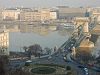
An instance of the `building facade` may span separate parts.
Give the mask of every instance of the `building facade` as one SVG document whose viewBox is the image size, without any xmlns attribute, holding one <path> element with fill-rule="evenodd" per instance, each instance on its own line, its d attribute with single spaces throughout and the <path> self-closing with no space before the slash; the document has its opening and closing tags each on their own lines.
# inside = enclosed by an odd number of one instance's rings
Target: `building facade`
<svg viewBox="0 0 100 75">
<path fill-rule="evenodd" d="M 75 8 L 73 7 L 69 8 L 71 7 L 62 6 L 58 6 L 58 18 L 61 19 L 65 19 L 70 21 L 71 20 L 75 17 L 84 17 L 86 12 L 86 8 Z"/>
<path fill-rule="evenodd" d="M 2 12 L 2 19 L 5 20 L 19 20 L 20 18 L 20 10 L 19 9 L 15 9 L 11 8 L 13 9 L 9 8 L 11 9 L 4 9 Z"/>
<path fill-rule="evenodd" d="M 37 21 L 41 20 L 41 14 L 42 13 L 38 12 L 38 10 L 36 11 L 21 11 L 20 14 L 20 21 Z"/>
<path fill-rule="evenodd" d="M 4 30 L 0 32 L 0 55 L 9 55 L 9 49 L 8 51 L 9 47 L 9 32 L 5 30 Z"/>
<path fill-rule="evenodd" d="M 49 20 L 53 20 L 57 19 L 57 12 L 55 10 L 49 9 L 41 9 L 41 20 L 44 21 Z"/>
<path fill-rule="evenodd" d="M 91 15 L 92 19 L 96 19 L 97 23 L 100 23 L 100 7 L 96 8 L 93 8 L 91 12 Z"/>
<path fill-rule="evenodd" d="M 20 21 L 44 21 L 53 19 L 57 19 L 57 15 L 56 11 L 52 11 L 48 9 L 37 9 L 37 10 L 23 11 L 21 11 L 20 16 Z"/>
</svg>

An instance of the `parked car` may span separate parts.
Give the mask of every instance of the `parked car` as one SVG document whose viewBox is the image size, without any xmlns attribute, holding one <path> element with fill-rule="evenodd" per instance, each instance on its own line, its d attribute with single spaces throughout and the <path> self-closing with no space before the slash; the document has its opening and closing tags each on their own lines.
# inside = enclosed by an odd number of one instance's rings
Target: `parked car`
<svg viewBox="0 0 100 75">
<path fill-rule="evenodd" d="M 88 68 L 84 68 L 85 74 L 85 75 L 89 75 L 88 70 Z"/>
</svg>

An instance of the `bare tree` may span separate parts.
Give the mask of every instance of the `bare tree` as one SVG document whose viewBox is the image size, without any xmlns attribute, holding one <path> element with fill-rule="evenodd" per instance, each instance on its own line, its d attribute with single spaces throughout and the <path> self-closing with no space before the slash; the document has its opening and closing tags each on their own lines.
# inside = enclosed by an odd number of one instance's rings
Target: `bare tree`
<svg viewBox="0 0 100 75">
<path fill-rule="evenodd" d="M 9 62 L 8 57 L 9 56 L 0 56 L 0 75 L 7 75 L 7 69 L 8 67 L 7 66 Z"/>
<path fill-rule="evenodd" d="M 28 47 L 24 46 L 23 48 L 26 53 L 28 48 Z"/>
<path fill-rule="evenodd" d="M 30 55 L 40 56 L 42 53 L 42 47 L 40 45 L 36 44 L 32 45 L 28 47 L 28 51 Z"/>
</svg>

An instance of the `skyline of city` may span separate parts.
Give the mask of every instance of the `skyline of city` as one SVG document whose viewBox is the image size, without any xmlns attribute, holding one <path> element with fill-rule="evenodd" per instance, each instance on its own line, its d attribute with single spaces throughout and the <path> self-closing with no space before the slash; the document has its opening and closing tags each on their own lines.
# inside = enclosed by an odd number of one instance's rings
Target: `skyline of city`
<svg viewBox="0 0 100 75">
<path fill-rule="evenodd" d="M 49 7 L 62 6 L 76 7 L 89 7 L 87 6 L 94 7 L 99 7 L 100 1 L 100 0 L 23 0 L 25 1 L 21 0 L 5 0 L 7 1 L 3 0 L 0 0 L 0 7 L 22 7 L 20 6 L 27 7 Z"/>
<path fill-rule="evenodd" d="M 100 75 L 100 0 L 0 0 L 0 75 Z"/>
</svg>

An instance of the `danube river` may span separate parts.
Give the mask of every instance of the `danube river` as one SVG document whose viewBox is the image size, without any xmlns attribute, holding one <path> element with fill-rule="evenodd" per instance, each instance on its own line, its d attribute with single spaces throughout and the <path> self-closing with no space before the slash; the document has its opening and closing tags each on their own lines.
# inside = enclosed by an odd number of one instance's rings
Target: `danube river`
<svg viewBox="0 0 100 75">
<path fill-rule="evenodd" d="M 56 47 L 54 46 L 60 47 L 68 38 L 72 32 L 72 30 L 71 29 L 67 30 L 68 29 L 57 30 L 53 30 L 55 31 L 43 29 L 42 31 L 39 30 L 38 32 L 38 30 L 34 32 L 10 32 L 9 37 L 10 35 L 9 42 L 9 50 L 12 51 L 17 51 L 15 52 L 23 51 L 23 46 L 27 46 L 27 47 L 34 44 L 38 44 L 43 48 L 47 47 L 52 48 Z"/>
</svg>

